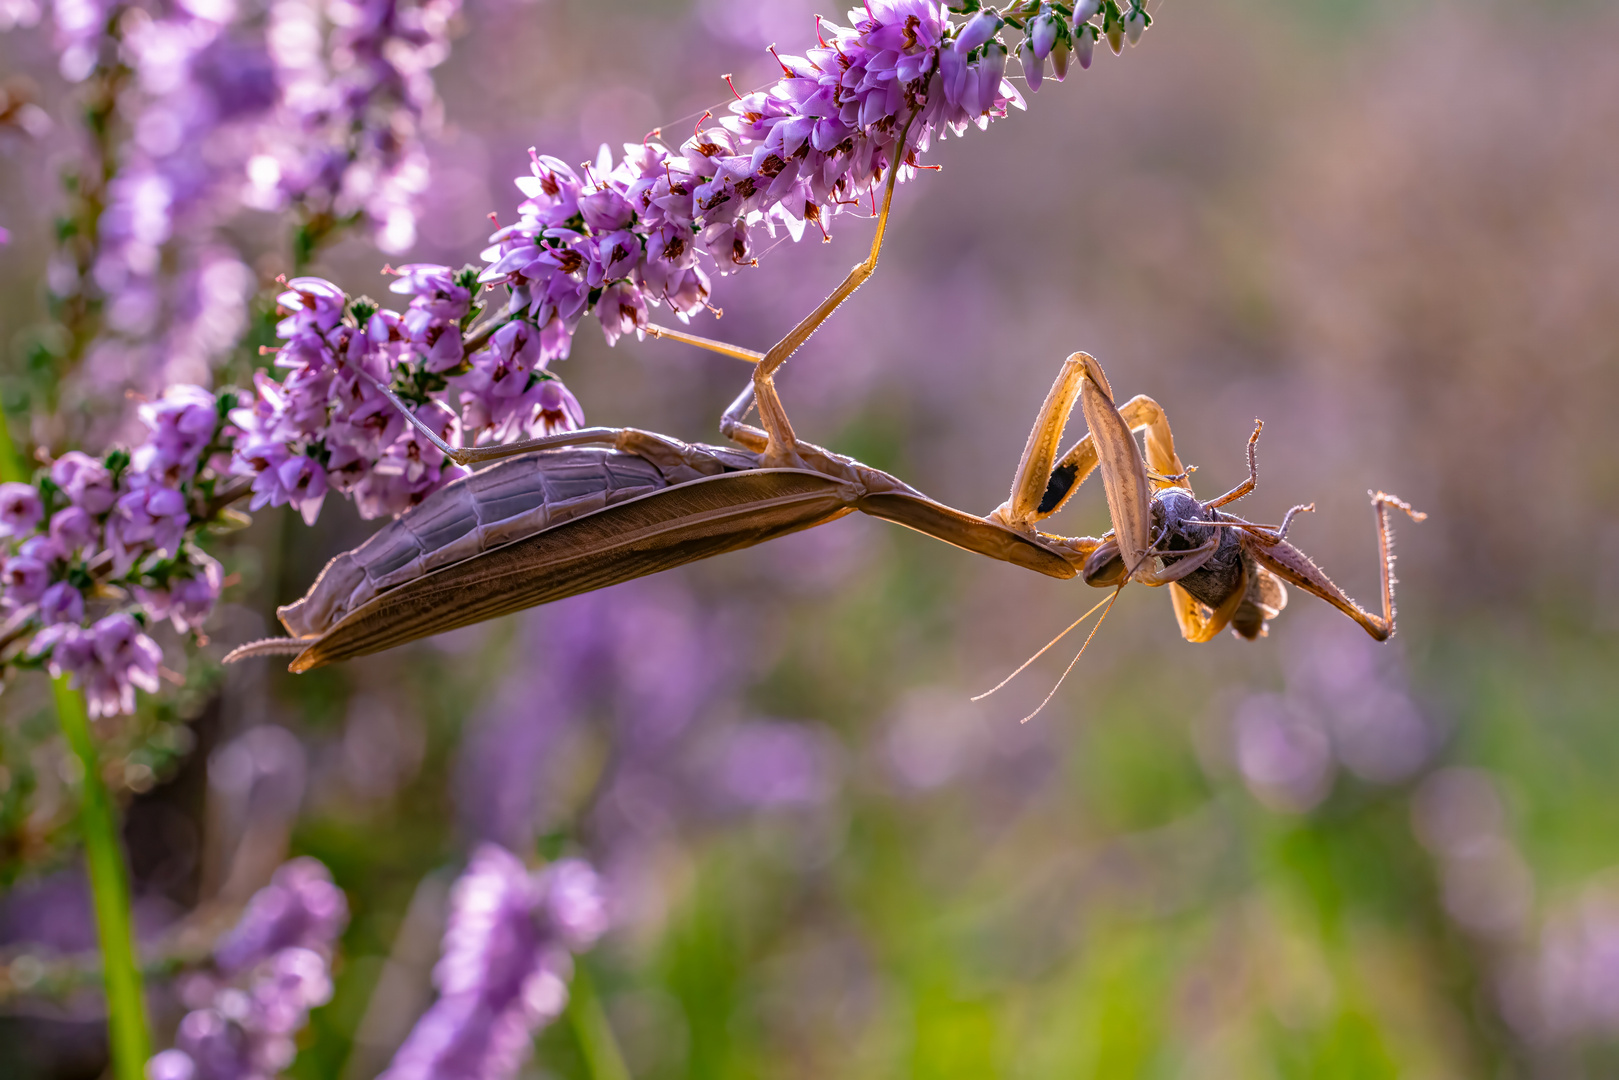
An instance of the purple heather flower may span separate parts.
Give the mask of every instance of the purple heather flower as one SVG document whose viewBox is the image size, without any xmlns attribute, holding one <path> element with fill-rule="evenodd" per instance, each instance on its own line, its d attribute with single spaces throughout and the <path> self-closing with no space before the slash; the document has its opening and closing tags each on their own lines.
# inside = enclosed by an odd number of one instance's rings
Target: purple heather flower
<svg viewBox="0 0 1619 1080">
<path fill-rule="evenodd" d="M 1095 27 L 1086 23 L 1076 28 L 1074 49 L 1076 57 L 1082 69 L 1088 69 L 1093 61 L 1095 46 L 1098 39 Z"/>
<path fill-rule="evenodd" d="M 25 536 L 33 531 L 43 516 L 43 506 L 38 492 L 32 485 L 19 482 L 7 482 L 0 485 L 0 538 Z"/>
<path fill-rule="evenodd" d="M 1048 10 L 1043 10 L 1041 14 L 1031 23 L 1028 34 L 1034 56 L 1042 61 L 1051 54 L 1057 40 L 1061 25 L 1056 15 Z"/>
<path fill-rule="evenodd" d="M 341 289 L 326 280 L 312 277 L 298 277 L 287 282 L 287 290 L 277 296 L 277 304 L 291 312 L 277 330 L 290 326 L 312 329 L 323 333 L 331 330 L 338 324 L 346 308 L 347 298 Z"/>
<path fill-rule="evenodd" d="M 31 657 L 49 653 L 48 667 L 53 676 L 70 675 L 74 685 L 84 691 L 92 718 L 134 712 L 134 687 L 156 692 L 162 650 L 142 632 L 136 620 L 126 612 L 114 612 L 86 630 L 71 621 L 53 622 L 36 634 L 27 652 Z M 71 608 L 72 598 L 60 599 L 60 603 Z"/>
<path fill-rule="evenodd" d="M 19 554 L 4 559 L 0 564 L 0 599 L 6 606 L 13 607 L 36 603 L 44 594 L 50 581 L 50 571 L 48 565 L 40 559 Z"/>
<path fill-rule="evenodd" d="M 49 564 L 61 559 L 64 555 L 48 535 L 35 535 L 24 541 L 17 549 L 17 554 L 22 557 L 36 560 L 42 563 Z"/>
<path fill-rule="evenodd" d="M 146 1080 L 197 1080 L 197 1071 L 195 1062 L 185 1051 L 173 1048 L 161 1052 L 150 1059 L 145 1067 Z"/>
<path fill-rule="evenodd" d="M 100 515 L 111 508 L 117 497 L 111 474 L 101 462 L 79 451 L 71 451 L 64 454 L 51 465 L 51 480 L 65 492 L 71 501 L 90 515 Z"/>
<path fill-rule="evenodd" d="M 114 555 L 114 573 L 124 573 L 154 549 L 170 557 L 177 553 L 190 519 L 185 498 L 178 490 L 153 481 L 119 497 L 107 524 L 107 545 Z"/>
<path fill-rule="evenodd" d="M 333 988 L 326 960 L 320 953 L 308 948 L 293 946 L 281 949 L 272 955 L 250 991 L 256 1022 L 254 1026 L 261 1032 L 285 1037 L 294 1034 L 303 1026 L 309 1010 L 330 1000 Z"/>
<path fill-rule="evenodd" d="M 269 885 L 255 893 L 236 926 L 215 948 L 215 959 L 219 969 L 229 975 L 254 967 L 284 949 L 328 949 L 346 924 L 348 916 L 346 897 L 333 883 L 325 866 L 313 858 L 298 858 L 278 868 Z"/>
<path fill-rule="evenodd" d="M 575 397 L 558 379 L 547 379 L 539 384 L 537 398 L 538 415 L 537 422 L 540 432 L 545 436 L 579 429 L 584 423 L 583 410 Z"/>
<path fill-rule="evenodd" d="M 409 249 L 415 238 L 417 204 L 427 185 L 428 161 L 420 136 L 437 122 L 438 103 L 429 71 L 449 54 L 448 28 L 459 9 L 459 0 L 338 0 L 322 7 L 285 4 L 272 6 L 269 39 L 272 59 L 285 92 L 277 123 L 266 125 L 248 165 L 251 201 L 262 209 L 278 209 L 295 202 L 307 213 L 344 218 L 361 211 L 375 225 L 377 245 L 392 253 Z"/>
<path fill-rule="evenodd" d="M 378 312 L 362 327 L 345 324 L 346 298 L 321 279 L 297 278 L 279 300 L 288 313 L 279 326 L 281 383 L 258 377 L 258 400 L 230 415 L 240 432 L 232 472 L 254 477 L 254 506 L 294 502 L 312 520 L 328 485 L 356 499 L 365 516 L 399 512 L 462 471 L 445 467 L 442 455 L 409 429 L 374 384 L 421 385 L 420 375 L 447 375 L 448 394 L 429 393 L 419 412 L 432 425 L 446 396 L 457 406 L 457 441 L 505 441 L 582 426 L 579 402 L 545 369 L 568 354 L 580 320 L 594 313 L 609 343 L 648 326 L 649 309 L 664 303 L 683 321 L 705 309 L 715 269 L 723 274 L 753 262 L 761 226 L 772 238 L 782 226 L 795 241 L 808 231 L 827 235 L 833 216 L 871 200 L 890 170 L 912 168 L 934 139 L 987 123 L 1024 103 L 1005 76 L 1004 19 L 986 10 L 958 25 L 936 0 L 871 0 L 849 12 L 848 28 L 820 20 L 820 47 L 780 58 L 784 74 L 774 85 L 739 98 L 724 117 L 672 149 L 653 140 L 627 146 L 618 162 L 605 150 L 584 176 L 563 161 L 531 150 L 529 173 L 515 181 L 523 196 L 518 221 L 493 232 L 478 282 L 507 285 L 506 322 L 481 350 L 467 355 L 461 329 L 475 298 L 447 267 L 410 263 L 390 288 L 413 299 L 402 317 Z M 318 58 L 276 59 L 314 129 L 353 122 L 375 91 L 420 119 L 432 88 L 420 78 L 441 56 L 441 23 L 454 4 L 405 7 L 396 0 L 343 1 L 338 22 L 355 66 L 350 99 L 338 105 L 316 93 Z M 1031 63 L 1067 49 L 1067 30 L 1044 8 L 1027 33 Z M 285 157 L 265 152 L 248 167 L 255 183 L 286 184 Z M 336 183 L 360 158 L 341 157 L 320 183 Z M 314 28 L 275 36 L 282 50 Z"/>
<path fill-rule="evenodd" d="M 134 709 L 134 688 L 138 687 L 150 693 L 156 693 L 159 685 L 158 671 L 162 656 L 159 647 L 142 632 L 134 617 L 126 612 L 116 612 L 101 619 L 91 627 L 94 662 L 77 672 L 88 702 L 90 716 L 95 717 L 132 713 Z"/>
<path fill-rule="evenodd" d="M 254 1059 L 251 1037 L 241 1024 L 214 1008 L 189 1012 L 182 1020 L 176 1034 L 176 1046 L 161 1066 L 169 1076 L 188 1076 L 197 1080 L 254 1080 L 263 1075 Z M 181 1056 L 192 1066 L 188 1073 L 180 1060 Z M 160 1080 L 149 1069 L 149 1080 Z"/>
<path fill-rule="evenodd" d="M 309 456 L 299 455 L 286 458 L 273 470 L 280 498 L 272 501 L 272 506 L 284 502 L 290 504 L 301 514 L 307 524 L 312 525 L 318 514 L 328 488 L 327 474 L 321 464 Z M 256 496 L 253 504 L 259 504 Z"/>
<path fill-rule="evenodd" d="M 397 268 L 398 279 L 389 286 L 392 292 L 414 296 L 417 300 L 412 309 L 424 311 L 434 319 L 456 321 L 465 316 L 471 309 L 472 294 L 470 290 L 455 283 L 455 274 L 449 267 L 432 264 L 407 264 Z"/>
<path fill-rule="evenodd" d="M 551 864 L 542 874 L 540 880 L 544 895 L 543 903 L 546 916 L 572 951 L 581 951 L 590 948 L 609 926 L 609 913 L 599 877 L 591 866 L 582 859 L 563 859 Z"/>
<path fill-rule="evenodd" d="M 599 300 L 597 310 L 602 322 L 603 332 L 609 345 L 615 344 L 618 338 L 628 333 L 643 335 L 648 317 L 647 303 L 641 289 L 628 282 L 620 282 L 607 286 Z"/>
<path fill-rule="evenodd" d="M 504 1080 L 514 1075 L 530 1050 L 533 1029 L 559 1016 L 567 1000 L 567 980 L 571 972 L 570 950 L 587 948 L 606 927 L 596 873 L 579 860 L 563 860 L 532 875 L 514 855 L 490 843 L 480 846 L 453 891 L 443 953 L 433 975 L 442 996 L 419 1021 L 383 1076 L 389 1080 Z"/>
<path fill-rule="evenodd" d="M 508 284 L 514 313 L 526 311 L 558 344 L 547 358 L 565 356 L 575 321 L 586 310 L 586 288 L 623 281 L 622 288 L 601 294 L 594 309 L 610 341 L 645 325 L 644 308 L 667 302 L 683 320 L 698 312 L 709 298 L 709 269 L 695 263 L 701 252 L 723 273 L 753 262 L 756 227 L 774 234 L 779 224 L 796 240 L 812 221 L 825 233 L 829 219 L 873 190 L 887 169 L 901 166 L 939 134 L 983 123 L 1022 101 L 1004 78 L 1006 51 L 997 39 L 1005 20 L 985 10 L 954 31 L 944 7 L 929 0 L 875 0 L 849 13 L 849 29 L 820 20 L 822 45 L 803 56 L 781 56 L 784 75 L 772 88 L 743 96 L 716 126 L 700 130 L 675 151 L 651 141 L 627 146 L 617 166 L 605 154 L 586 180 L 561 161 L 531 151 L 531 175 L 518 178 L 520 221 L 494 232 L 480 281 Z M 1041 63 L 1052 52 L 1060 30 L 1050 14 L 1037 23 Z M 897 131 L 916 112 L 905 147 L 895 146 Z"/>
<path fill-rule="evenodd" d="M 50 519 L 49 535 L 56 548 L 65 559 L 91 546 L 100 534 L 92 515 L 80 506 L 71 505 L 55 512 Z"/>
<path fill-rule="evenodd" d="M 213 439 L 218 420 L 217 404 L 213 394 L 197 385 L 169 386 L 161 399 L 141 406 L 140 417 L 152 429 L 148 439 L 133 453 L 131 467 L 135 470 L 173 483 L 188 480 L 196 471 L 203 451 Z"/>
<path fill-rule="evenodd" d="M 269 1080 L 290 1065 L 297 1051 L 292 1037 L 306 1024 L 309 1011 L 329 1000 L 333 991 L 327 956 L 347 918 L 346 902 L 319 861 L 302 857 L 281 866 L 267 886 L 254 895 L 236 926 L 215 949 L 216 967 L 227 980 L 246 975 L 245 987 L 199 977 L 192 989 L 201 991 L 200 999 L 186 995 L 198 1007 L 181 1021 L 173 1047 L 147 1062 L 148 1080 Z"/>
<path fill-rule="evenodd" d="M 178 633 L 199 631 L 214 609 L 222 588 L 222 572 L 218 562 L 206 556 L 192 554 L 193 575 L 170 581 L 167 590 L 155 590 L 137 586 L 134 592 L 148 616 L 155 621 L 170 620 Z"/>
<path fill-rule="evenodd" d="M 49 653 L 48 669 L 53 678 L 68 674 L 76 676 L 94 662 L 95 635 L 73 623 L 57 623 L 48 625 L 35 635 L 27 650 L 29 657 L 38 657 Z"/>
<path fill-rule="evenodd" d="M 1027 38 L 1019 46 L 1018 57 L 1031 93 L 1037 92 L 1042 82 L 1044 74 L 1044 60 L 1036 55 L 1032 41 Z"/>
<path fill-rule="evenodd" d="M 64 623 L 76 626 L 82 622 L 85 614 L 85 602 L 82 593 L 66 581 L 51 585 L 44 593 L 39 602 L 39 617 L 46 626 Z"/>
</svg>

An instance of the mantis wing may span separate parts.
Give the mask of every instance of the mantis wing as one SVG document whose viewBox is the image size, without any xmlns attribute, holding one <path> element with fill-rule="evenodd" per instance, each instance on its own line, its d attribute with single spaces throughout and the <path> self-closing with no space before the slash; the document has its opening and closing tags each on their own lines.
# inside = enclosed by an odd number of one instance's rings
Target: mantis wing
<svg viewBox="0 0 1619 1080">
<path fill-rule="evenodd" d="M 854 486 L 811 471 L 771 469 L 730 473 L 688 482 L 607 508 L 434 571 L 382 594 L 355 609 L 304 649 L 289 667 L 295 673 L 379 651 L 417 639 L 753 545 L 834 519 L 851 511 L 860 493 Z"/>
</svg>

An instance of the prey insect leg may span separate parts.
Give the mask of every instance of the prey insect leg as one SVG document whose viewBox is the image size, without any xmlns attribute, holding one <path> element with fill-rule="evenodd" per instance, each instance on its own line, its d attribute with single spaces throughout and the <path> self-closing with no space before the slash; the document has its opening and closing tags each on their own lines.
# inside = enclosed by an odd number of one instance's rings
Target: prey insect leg
<svg viewBox="0 0 1619 1080">
<path fill-rule="evenodd" d="M 1365 610 L 1333 583 L 1309 557 L 1290 543 L 1279 539 L 1273 543 L 1247 545 L 1247 550 L 1260 564 L 1288 582 L 1294 584 L 1331 604 L 1355 620 L 1376 640 L 1385 640 L 1393 634 L 1395 626 L 1393 534 L 1387 507 L 1393 506 L 1403 511 L 1414 521 L 1423 521 L 1426 516 L 1401 499 L 1383 492 L 1371 495 L 1377 523 L 1382 601 L 1382 617 Z"/>
<path fill-rule="evenodd" d="M 1257 470 L 1256 445 L 1263 428 L 1263 422 L 1256 419 L 1256 425 L 1247 445 L 1248 478 L 1225 494 L 1206 504 L 1206 508 L 1217 508 L 1238 500 L 1251 493 L 1257 486 Z"/>
</svg>

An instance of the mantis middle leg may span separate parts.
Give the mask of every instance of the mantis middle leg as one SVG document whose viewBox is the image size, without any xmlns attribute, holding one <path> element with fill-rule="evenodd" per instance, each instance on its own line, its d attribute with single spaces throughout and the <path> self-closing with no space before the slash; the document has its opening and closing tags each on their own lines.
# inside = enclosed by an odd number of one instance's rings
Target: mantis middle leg
<svg viewBox="0 0 1619 1080">
<path fill-rule="evenodd" d="M 659 326 L 648 327 L 654 337 L 665 337 L 756 364 L 752 381 L 723 413 L 720 428 L 726 436 L 762 454 L 762 467 L 805 467 L 796 449 L 799 442 L 774 385 L 774 374 L 875 271 L 885 235 L 898 175 L 908 151 L 906 138 L 916 116 L 914 112 L 901 129 L 895 145 L 871 247 L 867 258 L 853 267 L 838 286 L 814 310 L 764 354 Z M 756 428 L 744 423 L 745 416 L 757 404 L 761 427 Z"/>
</svg>

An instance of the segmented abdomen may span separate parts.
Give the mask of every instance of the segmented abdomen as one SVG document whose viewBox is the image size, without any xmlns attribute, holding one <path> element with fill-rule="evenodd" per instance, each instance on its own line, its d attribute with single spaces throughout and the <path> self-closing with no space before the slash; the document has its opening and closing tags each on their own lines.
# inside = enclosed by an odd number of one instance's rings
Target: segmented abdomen
<svg viewBox="0 0 1619 1080">
<path fill-rule="evenodd" d="M 637 454 L 608 449 L 574 448 L 547 450 L 507 459 L 448 485 L 390 523 L 357 548 L 334 558 L 324 569 L 305 597 L 277 611 L 290 634 L 305 637 L 322 634 L 355 608 L 387 590 L 435 570 L 600 509 L 711 473 L 725 471 L 725 466 L 700 452 L 709 448 L 681 447 L 688 452 L 657 463 Z"/>
</svg>

